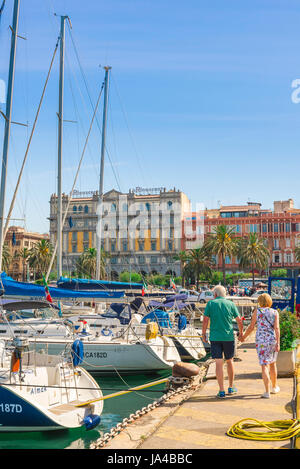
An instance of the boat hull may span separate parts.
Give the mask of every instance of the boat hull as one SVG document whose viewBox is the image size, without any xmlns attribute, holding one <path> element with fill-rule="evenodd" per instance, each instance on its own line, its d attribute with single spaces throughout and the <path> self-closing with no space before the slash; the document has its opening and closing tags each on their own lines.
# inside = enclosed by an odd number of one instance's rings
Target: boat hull
<svg viewBox="0 0 300 469">
<path fill-rule="evenodd" d="M 0 432 L 11 432 L 46 431 L 63 429 L 66 428 L 50 418 L 30 401 L 1 385 L 0 390 Z"/>
<path fill-rule="evenodd" d="M 166 345 L 161 339 L 156 339 L 145 342 L 130 343 L 106 342 L 101 343 L 100 341 L 88 340 L 83 341 L 83 361 L 80 366 L 92 374 L 106 374 L 120 372 L 128 374 L 157 372 L 165 370 L 170 370 L 175 363 L 180 360 L 180 356 L 169 340 L 170 346 L 169 353 L 166 355 Z M 61 340 L 53 338 L 34 339 L 34 346 L 37 351 L 46 348 L 48 354 L 53 355 L 60 355 L 68 343 L 68 340 Z"/>
</svg>

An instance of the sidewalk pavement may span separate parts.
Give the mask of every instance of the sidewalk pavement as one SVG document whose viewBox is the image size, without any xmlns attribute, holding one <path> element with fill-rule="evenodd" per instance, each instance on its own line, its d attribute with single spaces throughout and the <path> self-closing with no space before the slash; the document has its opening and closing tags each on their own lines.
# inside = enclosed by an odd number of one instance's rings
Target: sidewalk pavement
<svg viewBox="0 0 300 469">
<path fill-rule="evenodd" d="M 290 448 L 290 440 L 278 442 L 264 442 L 232 438 L 226 435 L 226 431 L 235 423 L 244 418 L 253 418 L 264 421 L 269 421 L 291 419 L 292 415 L 287 409 L 293 395 L 293 378 L 279 378 L 278 383 L 281 390 L 279 394 L 271 395 L 271 399 L 261 399 L 264 388 L 254 343 L 246 343 L 239 348 L 238 357 L 242 360 L 235 362 L 236 379 L 235 383 L 238 390 L 237 394 L 221 399 L 215 398 L 218 388 L 213 368 L 208 374 L 208 378 L 203 387 L 198 390 L 185 402 L 148 438 L 138 447 L 142 449 L 265 449 Z"/>
<path fill-rule="evenodd" d="M 210 366 L 206 381 L 196 390 L 175 396 L 148 414 L 141 417 L 135 422 L 129 425 L 103 449 L 261 449 L 290 448 L 290 440 L 275 442 L 270 441 L 264 442 L 232 438 L 226 435 L 227 430 L 234 424 L 244 418 L 253 418 L 263 421 L 283 420 L 293 418 L 290 404 L 293 396 L 294 386 L 293 377 L 279 378 L 280 393 L 272 395 L 270 399 L 262 399 L 261 395 L 264 391 L 261 373 L 253 340 L 250 335 L 247 342 L 241 345 L 237 354 L 239 361 L 235 361 L 235 384 L 239 392 L 224 399 L 215 398 L 219 388 L 215 377 L 214 363 Z M 227 386 L 226 371 L 226 366 L 224 366 L 225 376 Z"/>
</svg>

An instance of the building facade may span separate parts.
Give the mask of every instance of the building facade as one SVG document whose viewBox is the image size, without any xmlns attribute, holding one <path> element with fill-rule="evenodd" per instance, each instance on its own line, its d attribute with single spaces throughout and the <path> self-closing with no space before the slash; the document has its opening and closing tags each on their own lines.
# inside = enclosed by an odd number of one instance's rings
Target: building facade
<svg viewBox="0 0 300 469">
<path fill-rule="evenodd" d="M 5 244 L 8 248 L 10 256 L 10 262 L 7 274 L 19 282 L 24 280 L 28 281 L 32 279 L 33 273 L 29 272 L 29 268 L 27 263 L 22 256 L 22 252 L 25 248 L 29 250 L 34 247 L 35 244 L 43 239 L 49 239 L 49 235 L 26 231 L 24 228 L 17 226 L 9 226 L 5 239 Z"/>
<path fill-rule="evenodd" d="M 102 249 L 110 255 L 107 263 L 107 274 L 109 278 L 118 279 L 120 273 L 124 271 L 140 272 L 144 275 L 149 274 L 165 274 L 180 275 L 180 262 L 173 259 L 182 248 L 182 223 L 185 217 L 185 213 L 190 211 L 190 201 L 184 193 L 176 189 L 168 190 L 164 188 L 135 188 L 126 193 L 122 193 L 113 189 L 103 195 L 103 203 L 99 204 L 98 192 L 74 192 L 72 200 L 65 194 L 62 199 L 63 213 L 68 212 L 63 228 L 62 261 L 64 272 L 75 272 L 78 259 L 84 251 L 97 245 L 97 236 L 100 235 Z M 53 194 L 50 200 L 50 243 L 55 246 L 57 234 L 57 196 Z"/>
<path fill-rule="evenodd" d="M 300 209 L 294 208 L 294 203 L 292 199 L 285 201 L 274 201 L 273 206 L 273 210 L 269 209 L 263 209 L 260 203 L 255 203 L 249 202 L 245 205 L 237 206 L 222 206 L 218 209 L 209 210 L 205 210 L 204 217 L 204 239 L 210 233 L 214 233 L 214 228 L 220 225 L 226 225 L 234 229 L 236 236 L 246 236 L 250 233 L 257 233 L 259 237 L 264 238 L 269 249 L 270 255 L 269 270 L 280 268 L 284 268 L 288 270 L 289 275 L 299 275 L 300 263 L 296 261 L 294 253 L 295 247 L 299 245 L 300 241 Z M 237 256 L 231 258 L 226 257 L 225 261 L 227 273 L 232 273 L 240 271 L 240 270 Z M 183 236 L 183 248 L 188 249 L 189 242 L 196 239 L 196 224 L 197 214 L 194 213 L 193 229 L 194 237 Z M 221 270 L 221 260 L 215 255 L 216 269 Z"/>
</svg>

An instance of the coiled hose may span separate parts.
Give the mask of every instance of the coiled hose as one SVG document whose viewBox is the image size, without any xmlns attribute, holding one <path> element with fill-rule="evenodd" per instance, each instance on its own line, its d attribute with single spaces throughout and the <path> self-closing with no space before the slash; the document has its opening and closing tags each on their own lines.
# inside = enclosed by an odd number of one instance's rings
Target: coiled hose
<svg viewBox="0 0 300 469">
<path fill-rule="evenodd" d="M 251 418 L 247 418 L 239 421 L 230 427 L 226 434 L 231 437 L 250 440 L 267 441 L 279 441 L 293 438 L 300 434 L 300 419 L 295 419 L 279 420 L 268 422 L 261 421 Z M 247 431 L 252 428 L 258 428 L 265 429 L 268 431 Z"/>
</svg>

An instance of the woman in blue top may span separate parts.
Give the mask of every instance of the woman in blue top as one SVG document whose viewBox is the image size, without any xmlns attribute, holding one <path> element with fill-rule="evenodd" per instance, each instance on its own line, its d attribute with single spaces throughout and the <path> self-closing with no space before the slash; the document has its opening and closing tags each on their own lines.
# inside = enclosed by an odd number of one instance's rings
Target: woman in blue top
<svg viewBox="0 0 300 469">
<path fill-rule="evenodd" d="M 270 398 L 270 386 L 272 383 L 272 394 L 281 391 L 277 384 L 277 370 L 276 363 L 278 351 L 280 350 L 280 341 L 279 314 L 275 309 L 271 308 L 273 302 L 269 294 L 263 294 L 258 297 L 259 307 L 254 311 L 251 322 L 244 334 L 241 341 L 244 341 L 253 330 L 256 324 L 257 325 L 256 338 L 256 346 L 259 362 L 262 368 L 262 376 L 265 387 L 265 392 L 261 397 L 266 398 Z"/>
</svg>

